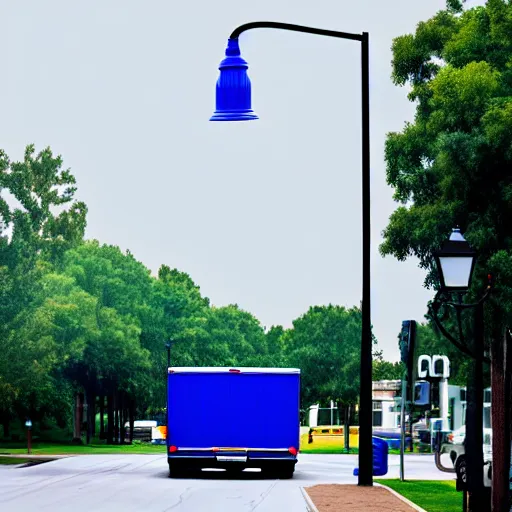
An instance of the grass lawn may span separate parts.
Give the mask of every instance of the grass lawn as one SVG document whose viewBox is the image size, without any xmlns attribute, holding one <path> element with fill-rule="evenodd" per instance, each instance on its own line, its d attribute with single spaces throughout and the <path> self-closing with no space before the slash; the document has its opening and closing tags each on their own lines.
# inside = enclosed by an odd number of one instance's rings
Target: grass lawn
<svg viewBox="0 0 512 512">
<path fill-rule="evenodd" d="M 300 448 L 300 453 L 307 454 L 348 454 L 343 447 L 336 448 L 325 446 L 319 446 L 307 445 Z M 389 455 L 399 455 L 401 451 L 397 450 L 389 449 Z M 349 454 L 358 454 L 358 448 L 356 447 L 354 448 L 350 448 Z M 408 451 L 405 455 L 407 456 Z"/>
<path fill-rule="evenodd" d="M 343 447 L 336 448 L 326 446 L 316 445 L 318 446 L 307 445 L 300 448 L 300 453 L 303 454 L 348 454 Z M 358 454 L 358 448 L 350 448 L 349 454 Z"/>
<path fill-rule="evenodd" d="M 36 443 L 32 445 L 32 453 L 36 455 L 84 454 L 160 454 L 164 455 L 166 451 L 165 445 L 154 445 L 147 443 L 136 443 L 132 445 L 115 445 L 97 444 L 83 445 L 65 444 L 43 443 Z M 3 442 L 0 446 L 0 454 L 23 454 L 27 453 L 27 448 Z"/>
<path fill-rule="evenodd" d="M 19 465 L 27 463 L 31 461 L 29 459 L 19 458 L 18 457 L 14 458 L 4 457 L 0 457 L 0 465 Z"/>
<path fill-rule="evenodd" d="M 391 488 L 428 512 L 460 512 L 462 505 L 463 493 L 455 491 L 455 481 L 408 481 L 402 482 L 397 479 L 376 479 L 376 481 Z"/>
<path fill-rule="evenodd" d="M 300 453 L 309 454 L 345 454 L 347 453 L 344 448 L 344 436 L 315 436 L 312 443 L 308 443 L 308 433 L 303 433 L 300 438 Z M 357 440 L 351 439 L 350 444 L 351 447 L 348 453 L 353 454 L 358 454 L 358 444 Z M 400 450 L 398 449 L 389 449 L 389 455 L 400 455 Z M 414 453 L 420 453 L 416 446 Z M 406 449 L 406 454 L 411 453 Z"/>
</svg>

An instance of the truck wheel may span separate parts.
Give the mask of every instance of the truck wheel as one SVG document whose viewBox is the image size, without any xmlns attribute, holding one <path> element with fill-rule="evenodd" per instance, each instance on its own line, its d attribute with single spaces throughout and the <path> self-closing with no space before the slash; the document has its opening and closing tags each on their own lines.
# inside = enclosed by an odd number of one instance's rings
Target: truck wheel
<svg viewBox="0 0 512 512">
<path fill-rule="evenodd" d="M 280 468 L 279 474 L 279 478 L 282 479 L 289 479 L 293 478 L 293 476 L 295 469 L 295 463 L 288 463 L 286 464 Z"/>
<path fill-rule="evenodd" d="M 172 478 L 182 478 L 186 473 L 185 469 L 180 461 L 174 461 L 176 460 L 170 461 L 170 459 L 168 463 L 169 467 L 169 477 Z"/>
<path fill-rule="evenodd" d="M 233 465 L 225 468 L 227 473 L 234 474 L 239 474 L 243 472 L 246 469 L 245 466 L 241 465 Z"/>
<path fill-rule="evenodd" d="M 285 479 L 289 479 L 293 478 L 295 466 L 294 464 L 276 464 L 275 466 L 263 469 L 264 475 L 268 478 Z"/>
<path fill-rule="evenodd" d="M 292 468 L 282 469 L 278 475 L 279 480 L 280 479 L 289 479 L 293 478 L 294 472 L 294 467 L 290 467 Z"/>
</svg>

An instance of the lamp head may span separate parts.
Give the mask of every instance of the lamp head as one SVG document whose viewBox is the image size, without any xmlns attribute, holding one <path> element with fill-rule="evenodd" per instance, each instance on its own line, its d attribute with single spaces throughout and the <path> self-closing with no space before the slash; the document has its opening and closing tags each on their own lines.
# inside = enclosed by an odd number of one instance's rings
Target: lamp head
<svg viewBox="0 0 512 512">
<path fill-rule="evenodd" d="M 434 253 L 442 289 L 449 292 L 467 292 L 470 286 L 476 258 L 476 255 L 458 228 L 452 230 L 450 238 L 443 243 L 441 250 Z"/>
<path fill-rule="evenodd" d="M 242 121 L 258 119 L 258 117 L 251 108 L 251 83 L 247 74 L 248 64 L 241 56 L 239 46 L 238 39 L 229 39 L 225 54 L 226 56 L 219 66 L 220 74 L 216 86 L 216 109 L 209 121 Z"/>
</svg>

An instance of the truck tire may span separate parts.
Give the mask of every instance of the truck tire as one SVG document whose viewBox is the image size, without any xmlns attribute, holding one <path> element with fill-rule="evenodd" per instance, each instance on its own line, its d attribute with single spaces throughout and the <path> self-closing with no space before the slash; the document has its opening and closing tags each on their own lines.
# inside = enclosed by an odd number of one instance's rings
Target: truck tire
<svg viewBox="0 0 512 512">
<path fill-rule="evenodd" d="M 280 479 L 292 479 L 294 474 L 294 466 L 292 466 L 285 469 L 284 468 L 279 472 L 278 477 Z"/>
<path fill-rule="evenodd" d="M 233 467 L 228 467 L 226 468 L 226 472 L 233 475 L 238 475 L 244 471 L 246 469 L 245 466 L 231 466 Z"/>
<path fill-rule="evenodd" d="M 186 475 L 186 471 L 181 461 L 171 460 L 168 461 L 169 469 L 169 478 L 181 478 Z"/>
<path fill-rule="evenodd" d="M 265 468 L 262 471 L 264 475 L 268 478 L 281 479 L 289 479 L 293 478 L 294 471 L 295 467 L 295 464 L 286 464 L 280 463 L 275 465 L 271 467 Z"/>
</svg>

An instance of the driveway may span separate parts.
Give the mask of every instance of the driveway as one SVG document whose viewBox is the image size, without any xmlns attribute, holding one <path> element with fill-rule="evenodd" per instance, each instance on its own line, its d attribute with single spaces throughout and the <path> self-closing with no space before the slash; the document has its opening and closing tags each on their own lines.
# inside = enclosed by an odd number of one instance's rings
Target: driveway
<svg viewBox="0 0 512 512">
<path fill-rule="evenodd" d="M 222 471 L 203 471 L 199 477 L 180 479 L 169 479 L 165 457 L 158 455 L 85 455 L 66 458 L 26 468 L 0 467 L 0 509 L 23 512 L 40 511 L 65 512 L 141 512 L 164 512 L 168 511 L 189 512 L 298 512 L 307 510 L 299 487 L 325 483 L 356 483 L 357 479 L 351 475 L 357 463 L 357 456 L 337 455 L 301 455 L 294 478 L 290 480 L 272 480 L 262 478 L 259 472 L 245 471 L 236 480 Z M 406 460 L 406 477 L 418 479 L 452 479 L 453 475 L 442 473 L 435 468 L 433 457 L 429 455 L 407 455 Z M 386 477 L 397 478 L 399 471 L 399 456 L 389 456 L 390 470 Z"/>
</svg>

